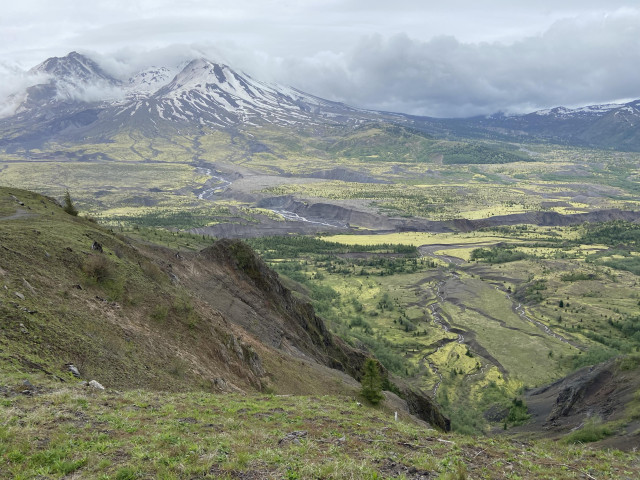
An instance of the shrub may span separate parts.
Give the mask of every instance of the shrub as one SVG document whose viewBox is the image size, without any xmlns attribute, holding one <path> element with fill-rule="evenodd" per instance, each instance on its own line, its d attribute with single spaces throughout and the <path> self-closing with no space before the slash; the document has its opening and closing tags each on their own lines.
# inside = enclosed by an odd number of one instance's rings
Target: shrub
<svg viewBox="0 0 640 480">
<path fill-rule="evenodd" d="M 65 212 L 73 216 L 77 216 L 79 212 L 78 211 L 74 205 L 71 198 L 70 194 L 68 190 L 66 190 L 63 201 L 64 202 L 63 209 Z"/>
<path fill-rule="evenodd" d="M 483 248 L 474 249 L 471 253 L 471 260 L 478 261 L 483 261 L 492 264 L 498 264 L 511 262 L 531 258 L 531 256 L 519 251 L 515 250 L 515 247 L 508 245 L 498 245 L 488 249 L 481 249 Z"/>
<path fill-rule="evenodd" d="M 573 273 L 564 274 L 560 277 L 561 281 L 566 282 L 571 282 L 587 280 L 595 280 L 599 278 L 596 274 L 591 273 L 577 272 L 571 272 Z"/>
<path fill-rule="evenodd" d="M 105 257 L 101 255 L 91 255 L 84 261 L 83 270 L 85 274 L 99 283 L 104 283 L 113 278 L 114 270 L 110 261 Z"/>
<path fill-rule="evenodd" d="M 601 424 L 601 419 L 597 417 L 593 417 L 585 422 L 584 426 L 580 429 L 572 432 L 565 436 L 563 440 L 566 443 L 586 443 L 595 442 L 605 438 L 613 433 L 608 426 Z"/>
<path fill-rule="evenodd" d="M 628 371 L 636 369 L 640 364 L 640 356 L 636 354 L 637 355 L 631 355 L 623 357 L 618 361 L 618 368 L 622 371 Z"/>
<path fill-rule="evenodd" d="M 168 308 L 164 305 L 156 305 L 150 315 L 152 319 L 156 320 L 157 321 L 162 321 L 166 319 L 168 314 Z"/>
<path fill-rule="evenodd" d="M 519 425 L 527 421 L 530 417 L 527 407 L 523 400 L 516 398 L 514 398 L 510 407 L 508 415 L 505 423 L 508 423 L 514 425 Z"/>
<path fill-rule="evenodd" d="M 145 275 L 157 283 L 163 283 L 167 280 L 167 276 L 162 270 L 162 269 L 155 264 L 151 262 L 147 261 L 143 261 L 140 266 Z"/>
<path fill-rule="evenodd" d="M 382 381 L 379 369 L 379 365 L 377 361 L 371 358 L 366 360 L 364 367 L 364 375 L 361 382 L 362 387 L 361 390 L 361 395 L 372 404 L 376 405 L 384 398 L 382 394 Z"/>
</svg>

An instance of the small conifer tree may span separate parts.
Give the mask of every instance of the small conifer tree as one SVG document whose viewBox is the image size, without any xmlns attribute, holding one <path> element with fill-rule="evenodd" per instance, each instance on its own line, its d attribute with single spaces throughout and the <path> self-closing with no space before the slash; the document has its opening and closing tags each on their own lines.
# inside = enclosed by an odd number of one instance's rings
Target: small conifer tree
<svg viewBox="0 0 640 480">
<path fill-rule="evenodd" d="M 78 216 L 78 211 L 74 205 L 71 198 L 70 194 L 68 190 L 66 190 L 64 198 L 64 203 L 63 208 L 65 212 L 73 216 Z"/>
<path fill-rule="evenodd" d="M 382 394 L 382 381 L 377 360 L 370 358 L 366 360 L 364 367 L 364 374 L 361 383 L 361 395 L 372 404 L 376 405 L 384 398 Z"/>
</svg>

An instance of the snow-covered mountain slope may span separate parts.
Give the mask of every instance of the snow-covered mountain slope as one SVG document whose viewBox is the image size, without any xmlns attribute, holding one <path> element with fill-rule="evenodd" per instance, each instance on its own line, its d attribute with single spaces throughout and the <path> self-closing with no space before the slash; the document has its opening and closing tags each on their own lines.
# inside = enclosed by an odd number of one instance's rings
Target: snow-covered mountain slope
<svg viewBox="0 0 640 480">
<path fill-rule="evenodd" d="M 533 112 L 533 115 L 544 116 L 552 116 L 558 118 L 562 118 L 566 119 L 580 116 L 584 117 L 588 116 L 597 117 L 605 115 L 609 111 L 622 107 L 624 105 L 611 103 L 607 104 L 593 105 L 572 109 L 564 107 L 557 107 L 550 109 L 541 110 Z"/>
<path fill-rule="evenodd" d="M 129 78 L 126 84 L 126 90 L 131 95 L 149 95 L 170 82 L 175 76 L 180 71 L 176 68 L 164 67 L 166 66 L 158 67 L 153 66 L 143 70 L 135 74 Z"/>
<path fill-rule="evenodd" d="M 102 137 L 123 129 L 135 129 L 150 135 L 163 131 L 183 131 L 189 128 L 223 128 L 271 124 L 282 125 L 349 122 L 356 118 L 372 116 L 369 113 L 307 94 L 292 88 L 258 81 L 225 65 L 198 58 L 177 66 L 156 66 L 143 69 L 125 80 L 114 78 L 89 57 L 73 52 L 64 57 L 51 58 L 30 70 L 31 75 L 45 80 L 27 89 L 22 96 L 14 96 L 12 100 L 22 99 L 14 115 L 0 122 L 0 143 L 6 143 L 8 139 L 41 143 L 58 136 L 73 141 L 89 136 Z"/>
<path fill-rule="evenodd" d="M 76 52 L 72 52 L 64 57 L 53 57 L 46 60 L 29 71 L 30 73 L 37 74 L 46 74 L 51 76 L 57 80 L 65 80 L 69 81 L 74 80 L 79 82 L 88 83 L 100 80 L 116 84 L 117 80 L 108 74 L 95 62 L 89 58 Z"/>
<path fill-rule="evenodd" d="M 84 103 L 101 101 L 117 98 L 123 95 L 121 82 L 107 73 L 94 61 L 76 52 L 72 52 L 64 57 L 53 57 L 46 60 L 29 71 L 30 75 L 45 79 L 45 82 L 38 84 L 27 89 L 26 99 L 21 110 L 27 109 L 54 103 L 79 101 Z"/>
<path fill-rule="evenodd" d="M 247 75 L 236 72 L 227 65 L 215 63 L 200 57 L 190 62 L 170 81 L 155 91 L 147 90 L 148 95 L 129 96 L 125 101 L 119 102 L 115 115 L 120 117 L 143 115 L 169 121 L 186 122 L 223 127 L 235 125 L 258 125 L 266 123 L 289 124 L 301 121 L 311 121 L 313 116 L 330 116 L 335 110 L 356 111 L 344 106 L 302 93 L 290 88 L 259 82 Z"/>
</svg>

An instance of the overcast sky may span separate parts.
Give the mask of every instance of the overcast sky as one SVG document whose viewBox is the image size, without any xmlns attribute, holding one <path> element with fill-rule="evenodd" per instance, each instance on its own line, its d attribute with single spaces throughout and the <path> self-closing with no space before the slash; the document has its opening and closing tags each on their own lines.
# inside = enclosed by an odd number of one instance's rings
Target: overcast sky
<svg viewBox="0 0 640 480">
<path fill-rule="evenodd" d="M 640 2 L 633 0 L 303 0 L 185 0 L 179 1 L 153 0 L 23 0 L 4 3 L 0 17 L 0 72 L 3 78 L 0 93 L 4 95 L 21 84 L 20 70 L 29 68 L 49 57 L 64 55 L 73 50 L 91 55 L 114 73 L 122 75 L 143 64 L 176 63 L 188 57 L 205 54 L 213 60 L 221 60 L 260 79 L 288 84 L 315 95 L 361 107 L 435 116 L 464 116 L 497 112 L 522 112 L 559 105 L 572 106 L 640 98 Z"/>
</svg>

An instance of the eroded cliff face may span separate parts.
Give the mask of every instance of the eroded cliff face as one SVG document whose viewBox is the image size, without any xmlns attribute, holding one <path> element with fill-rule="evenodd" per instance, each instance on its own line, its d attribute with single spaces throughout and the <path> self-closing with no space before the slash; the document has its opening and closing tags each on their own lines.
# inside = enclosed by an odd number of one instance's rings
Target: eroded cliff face
<svg viewBox="0 0 640 480">
<path fill-rule="evenodd" d="M 525 400 L 532 418 L 530 423 L 516 429 L 526 431 L 535 435 L 556 438 L 582 428 L 589 420 L 612 425 L 610 435 L 598 442 L 599 446 L 629 450 L 636 448 L 640 445 L 640 437 L 636 434 L 639 424 L 637 415 L 633 413 L 634 397 L 640 387 L 640 357 L 632 355 L 610 360 L 600 364 L 582 368 L 551 384 L 526 392 Z M 627 425 L 621 430 L 616 430 L 616 424 Z"/>
<path fill-rule="evenodd" d="M 266 265 L 245 243 L 235 240 L 221 240 L 200 252 L 181 259 L 182 268 L 191 273 L 185 277 L 185 282 L 194 293 L 221 313 L 225 318 L 241 327 L 262 343 L 294 358 L 313 362 L 345 373 L 357 380 L 361 380 L 364 362 L 371 354 L 350 346 L 330 332 L 321 318 L 317 316 L 311 305 L 298 299 L 282 283 L 277 274 Z M 423 392 L 412 388 L 398 379 L 390 378 L 404 398 L 411 413 L 443 430 L 450 430 L 449 420 L 443 415 L 435 402 Z M 389 378 L 389 373 L 381 367 L 382 375 Z"/>
</svg>

